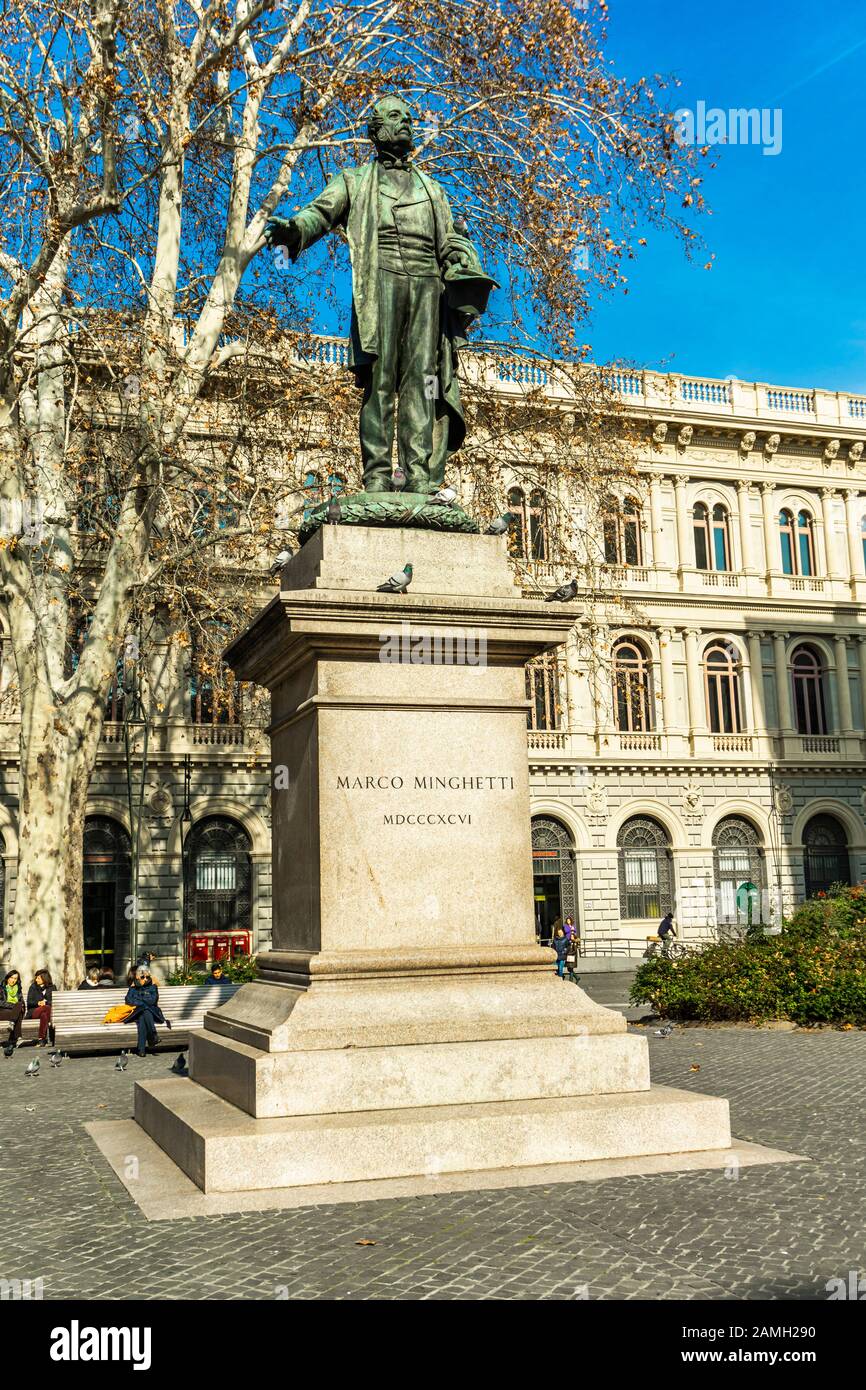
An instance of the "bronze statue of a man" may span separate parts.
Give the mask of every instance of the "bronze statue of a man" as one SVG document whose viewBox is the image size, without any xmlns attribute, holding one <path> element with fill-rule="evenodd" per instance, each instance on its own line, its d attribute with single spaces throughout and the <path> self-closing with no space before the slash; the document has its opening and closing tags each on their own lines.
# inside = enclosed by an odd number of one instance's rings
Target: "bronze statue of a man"
<svg viewBox="0 0 866 1390">
<path fill-rule="evenodd" d="M 460 447 L 466 434 L 456 370 L 457 352 L 471 320 L 483 313 L 495 281 L 484 274 L 473 242 L 456 229 L 444 189 L 412 164 L 412 113 L 399 96 L 386 96 L 375 102 L 367 130 L 376 152 L 373 162 L 340 172 L 315 199 L 289 219 L 270 217 L 265 233 L 268 246 L 285 245 L 292 260 L 328 232 L 343 227 L 348 241 L 353 275 L 353 299 L 349 364 L 363 393 L 359 430 L 366 492 L 391 491 L 393 437 L 396 414 L 398 454 L 407 492 L 434 493 L 443 485 L 446 456 Z"/>
</svg>

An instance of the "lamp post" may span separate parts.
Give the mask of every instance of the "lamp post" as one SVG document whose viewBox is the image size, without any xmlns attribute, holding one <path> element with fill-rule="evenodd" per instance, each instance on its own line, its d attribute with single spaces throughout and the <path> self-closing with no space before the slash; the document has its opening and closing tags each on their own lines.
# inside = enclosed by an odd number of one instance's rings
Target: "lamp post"
<svg viewBox="0 0 866 1390">
<path fill-rule="evenodd" d="M 190 804 L 191 772 L 191 757 L 187 753 L 184 758 L 184 804 L 180 819 L 182 865 L 181 955 L 185 971 L 188 965 L 188 939 L 187 926 L 188 904 L 188 838 L 192 825 L 192 816 Z"/>
</svg>

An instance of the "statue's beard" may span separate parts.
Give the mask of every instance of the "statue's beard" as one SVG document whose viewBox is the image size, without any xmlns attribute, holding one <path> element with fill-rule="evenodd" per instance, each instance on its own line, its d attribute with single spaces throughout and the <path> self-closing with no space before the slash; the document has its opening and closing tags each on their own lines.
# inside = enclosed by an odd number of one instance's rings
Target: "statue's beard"
<svg viewBox="0 0 866 1390">
<path fill-rule="evenodd" d="M 396 136 L 392 138 L 376 138 L 375 143 L 377 153 L 384 153 L 393 156 L 405 157 L 414 148 L 411 136 Z"/>
</svg>

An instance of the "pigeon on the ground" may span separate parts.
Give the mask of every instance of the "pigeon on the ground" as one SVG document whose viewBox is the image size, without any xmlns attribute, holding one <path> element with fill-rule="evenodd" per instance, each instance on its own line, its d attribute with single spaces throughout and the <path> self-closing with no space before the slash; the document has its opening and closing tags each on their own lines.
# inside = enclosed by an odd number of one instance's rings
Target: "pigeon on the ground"
<svg viewBox="0 0 866 1390">
<path fill-rule="evenodd" d="M 49 1060 L 52 1066 L 56 1067 L 60 1066 L 66 1055 L 59 1051 L 49 1054 Z"/>
<path fill-rule="evenodd" d="M 490 535 L 500 535 L 505 534 L 516 518 L 514 513 L 507 512 L 493 521 L 487 529 L 485 534 Z"/>
<path fill-rule="evenodd" d="M 122 1052 L 120 1056 L 116 1059 L 114 1069 L 119 1072 L 123 1072 L 127 1069 L 129 1058 L 127 1052 Z"/>
<path fill-rule="evenodd" d="M 577 579 L 575 576 L 570 582 L 559 587 L 552 593 L 546 596 L 546 602 L 570 602 L 576 598 L 578 586 Z"/>
<path fill-rule="evenodd" d="M 377 587 L 377 592 L 396 593 L 405 593 L 411 582 L 413 574 L 413 568 L 411 564 L 406 564 L 402 572 L 391 575 L 388 579 Z"/>
<path fill-rule="evenodd" d="M 279 552 L 275 560 L 268 571 L 271 576 L 275 576 L 281 571 L 284 566 L 292 557 L 293 552 L 289 549 L 285 549 Z"/>
<path fill-rule="evenodd" d="M 185 1055 L 182 1051 L 178 1055 L 170 1069 L 172 1073 L 181 1076 L 189 1075 Z"/>
<path fill-rule="evenodd" d="M 332 496 L 329 501 L 327 511 L 327 523 L 334 525 L 339 524 L 342 518 L 342 511 L 340 503 L 336 496 Z"/>
<path fill-rule="evenodd" d="M 432 505 L 452 505 L 458 496 L 455 488 L 451 487 L 443 487 L 433 496 L 429 500 Z"/>
<path fill-rule="evenodd" d="M 663 1038 L 668 1037 L 674 1030 L 674 1025 L 669 1023 L 661 1028 L 653 1031 L 653 1036 Z"/>
<path fill-rule="evenodd" d="M 25 1077 L 34 1077 L 38 1076 L 40 1069 L 40 1062 L 38 1058 L 30 1062 L 27 1067 L 25 1073 Z"/>
<path fill-rule="evenodd" d="M 398 467 L 393 470 L 391 477 L 391 486 L 393 491 L 402 491 L 405 487 L 407 481 L 405 472 L 402 468 Z"/>
</svg>

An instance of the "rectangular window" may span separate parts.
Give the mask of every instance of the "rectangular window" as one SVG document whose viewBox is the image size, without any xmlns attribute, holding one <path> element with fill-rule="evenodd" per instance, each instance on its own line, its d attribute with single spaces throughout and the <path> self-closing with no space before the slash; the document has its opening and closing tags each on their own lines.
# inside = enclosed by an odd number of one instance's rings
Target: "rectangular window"
<svg viewBox="0 0 866 1390">
<path fill-rule="evenodd" d="M 812 561 L 810 539 L 808 533 L 801 532 L 799 539 L 800 573 L 805 576 L 812 576 Z"/>
<path fill-rule="evenodd" d="M 787 575 L 794 575 L 793 555 L 791 537 L 787 530 L 783 530 L 780 535 L 781 545 L 782 569 L 783 573 Z"/>
</svg>

